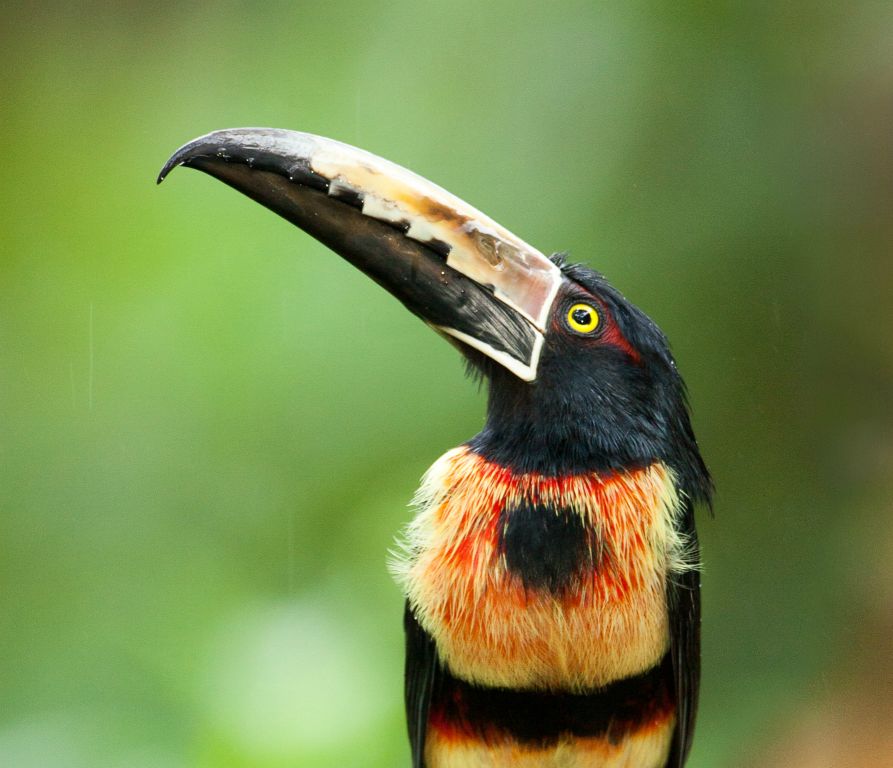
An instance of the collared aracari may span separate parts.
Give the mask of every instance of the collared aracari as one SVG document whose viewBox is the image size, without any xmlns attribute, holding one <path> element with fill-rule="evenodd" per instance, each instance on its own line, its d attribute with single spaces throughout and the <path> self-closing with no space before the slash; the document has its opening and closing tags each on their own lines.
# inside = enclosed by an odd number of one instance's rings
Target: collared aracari
<svg viewBox="0 0 893 768">
<path fill-rule="evenodd" d="M 691 746 L 698 697 L 700 641 L 699 558 L 693 511 L 696 504 L 710 502 L 712 485 L 691 427 L 684 386 L 661 330 L 596 272 L 557 255 L 548 258 L 469 205 L 417 175 L 354 147 L 309 134 L 273 129 L 236 129 L 214 132 L 182 146 L 162 168 L 159 183 L 176 164 L 196 168 L 228 184 L 297 225 L 366 273 L 458 348 L 489 389 L 486 422 L 481 432 L 437 461 L 427 473 L 416 498 L 417 514 L 405 532 L 402 555 L 394 568 L 406 598 L 405 697 L 413 768 L 512 766 L 643 768 L 682 767 Z"/>
</svg>

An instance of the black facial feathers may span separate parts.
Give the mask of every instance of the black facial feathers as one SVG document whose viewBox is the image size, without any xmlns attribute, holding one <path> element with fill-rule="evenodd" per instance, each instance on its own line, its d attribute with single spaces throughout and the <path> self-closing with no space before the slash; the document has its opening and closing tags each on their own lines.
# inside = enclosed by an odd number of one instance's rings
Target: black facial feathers
<svg viewBox="0 0 893 768">
<path fill-rule="evenodd" d="M 486 458 L 519 471 L 557 475 L 590 471 L 614 471 L 639 468 L 660 460 L 676 472 L 679 488 L 694 501 L 709 503 L 712 486 L 691 427 L 685 387 L 663 333 L 647 315 L 624 298 L 601 274 L 583 265 L 567 264 L 561 256 L 552 257 L 567 278 L 556 300 L 536 380 L 527 384 L 501 367 L 466 351 L 471 363 L 480 370 L 489 383 L 488 419 L 484 428 L 468 445 Z M 563 327 L 563 313 L 577 301 L 593 302 L 605 316 L 599 333 L 585 339 Z"/>
</svg>

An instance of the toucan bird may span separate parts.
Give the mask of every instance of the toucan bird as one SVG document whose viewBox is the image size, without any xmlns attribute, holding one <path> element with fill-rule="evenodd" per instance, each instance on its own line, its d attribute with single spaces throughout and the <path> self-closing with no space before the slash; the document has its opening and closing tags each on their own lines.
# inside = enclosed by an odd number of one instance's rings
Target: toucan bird
<svg viewBox="0 0 893 768">
<path fill-rule="evenodd" d="M 690 751 L 697 707 L 700 661 L 699 555 L 693 508 L 710 502 L 712 485 L 692 430 L 684 386 L 662 331 L 597 272 L 558 255 L 549 258 L 464 202 L 417 175 L 360 149 L 310 134 L 274 129 L 219 130 L 184 145 L 163 166 L 159 182 L 178 164 L 196 168 L 228 184 L 297 225 L 366 273 L 462 352 L 470 367 L 488 382 L 488 414 L 482 432 L 438 459 L 423 479 L 395 572 L 406 598 L 405 698 L 413 768 L 524 766 L 543 768 L 682 768 Z"/>
</svg>

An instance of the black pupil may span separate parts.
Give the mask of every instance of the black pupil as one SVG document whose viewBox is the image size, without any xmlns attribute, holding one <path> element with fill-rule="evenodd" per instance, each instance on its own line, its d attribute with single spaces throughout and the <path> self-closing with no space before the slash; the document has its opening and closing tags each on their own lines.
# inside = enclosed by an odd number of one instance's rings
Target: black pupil
<svg viewBox="0 0 893 768">
<path fill-rule="evenodd" d="M 572 311 L 572 317 L 577 324 L 583 326 L 588 326 L 591 322 L 591 314 L 590 310 L 582 308 L 578 308 Z"/>
</svg>

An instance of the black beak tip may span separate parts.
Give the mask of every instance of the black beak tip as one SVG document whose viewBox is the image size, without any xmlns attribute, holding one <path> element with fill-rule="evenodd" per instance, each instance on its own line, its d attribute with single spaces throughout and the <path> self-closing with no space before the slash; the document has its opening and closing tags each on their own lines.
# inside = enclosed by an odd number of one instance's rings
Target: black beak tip
<svg viewBox="0 0 893 768">
<path fill-rule="evenodd" d="M 159 173 L 156 180 L 156 184 L 161 184 L 169 173 L 177 164 L 172 158 L 167 161 Z"/>
<path fill-rule="evenodd" d="M 200 159 L 210 159 L 214 158 L 226 161 L 232 158 L 231 139 L 228 135 L 233 131 L 217 131 L 193 140 L 177 149 L 164 165 L 156 179 L 159 185 L 175 167 L 181 165 L 189 167 L 193 161 Z"/>
<path fill-rule="evenodd" d="M 189 167 L 197 160 L 215 160 L 223 162 L 235 162 L 247 165 L 251 168 L 258 167 L 283 172 L 284 159 L 262 146 L 263 142 L 283 132 L 275 129 L 238 128 L 214 131 L 189 142 L 178 149 L 163 166 L 157 178 L 159 185 L 175 166 L 181 165 Z"/>
<path fill-rule="evenodd" d="M 172 170 L 176 167 L 182 165 L 188 165 L 193 158 L 196 157 L 195 147 L 190 143 L 177 150 L 165 163 L 158 175 L 156 183 L 161 184 Z"/>
<path fill-rule="evenodd" d="M 309 158 L 299 152 L 293 153 L 284 148 L 276 146 L 276 142 L 288 137 L 289 132 L 278 129 L 260 128 L 222 129 L 195 139 L 178 149 L 163 166 L 157 178 L 157 183 L 161 183 L 175 166 L 198 167 L 202 170 L 207 169 L 203 161 L 241 164 L 255 170 L 263 170 L 275 173 L 297 183 L 323 190 L 328 190 L 329 179 L 314 172 L 309 165 Z"/>
<path fill-rule="evenodd" d="M 201 140 L 197 140 L 188 143 L 177 150 L 165 163 L 158 175 L 156 183 L 159 184 L 164 181 L 172 169 L 180 165 L 189 165 L 191 161 L 198 157 L 213 157 L 218 155 L 220 147 L 214 145 L 210 145 L 206 142 Z"/>
</svg>

